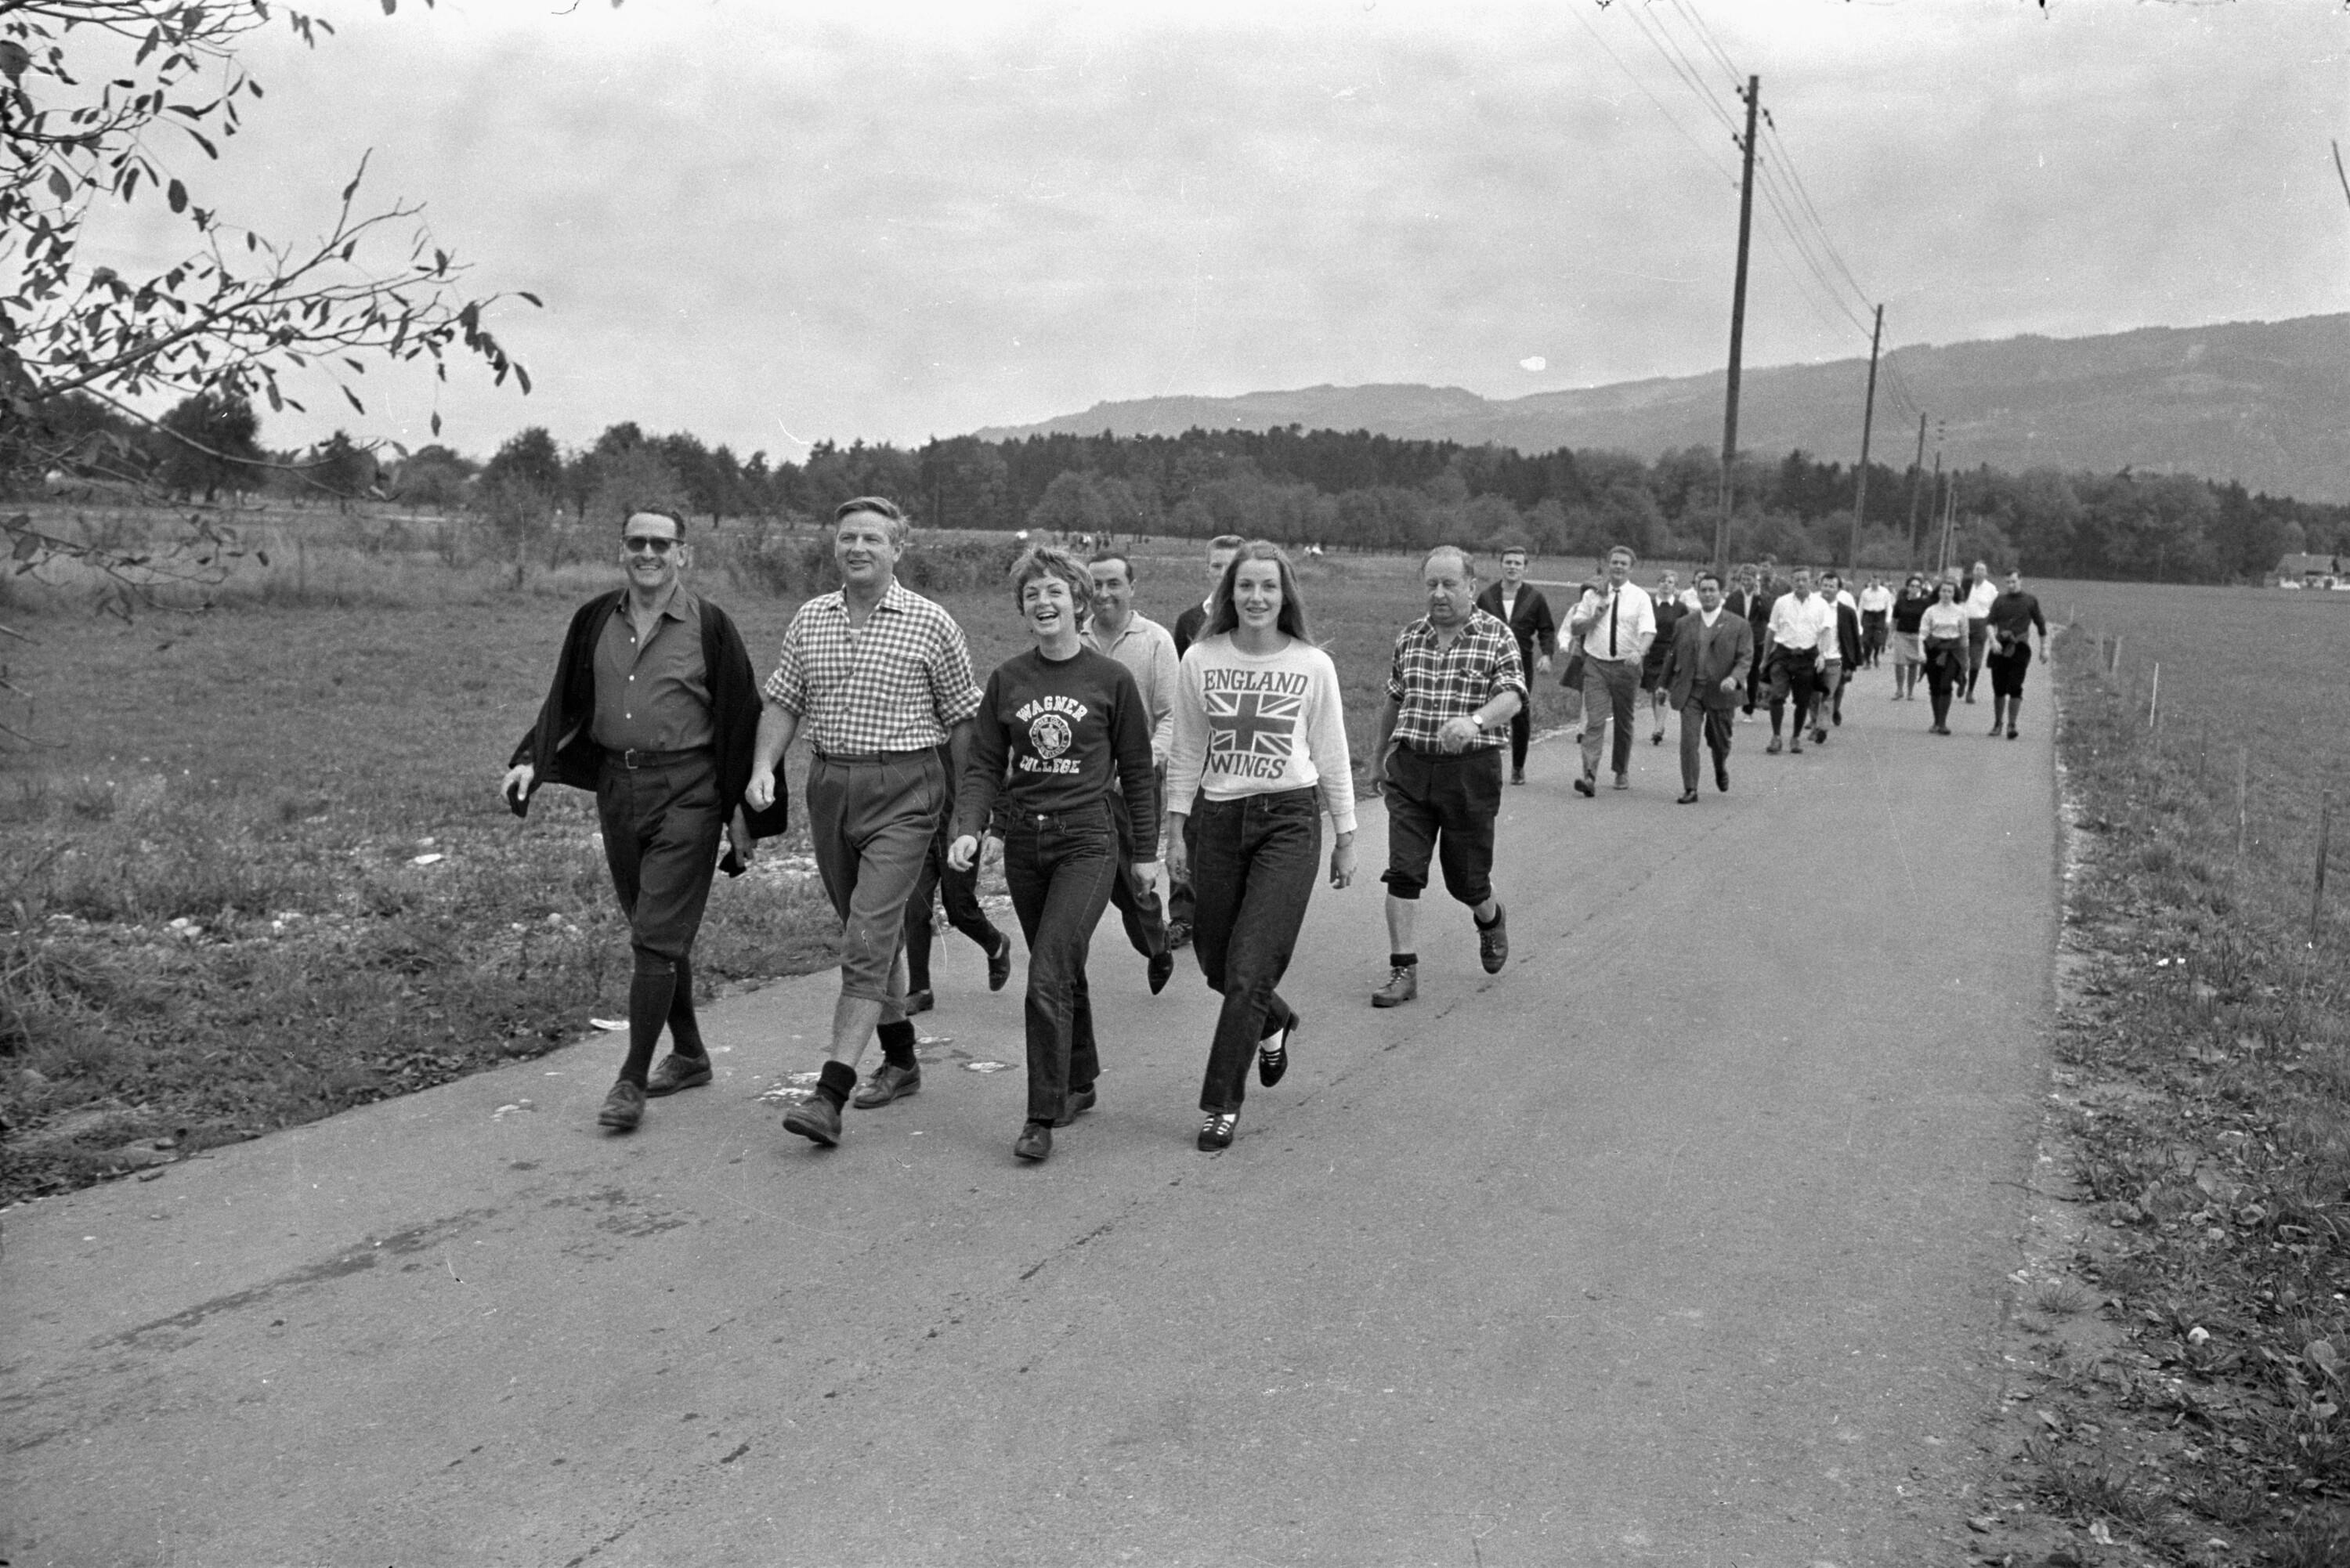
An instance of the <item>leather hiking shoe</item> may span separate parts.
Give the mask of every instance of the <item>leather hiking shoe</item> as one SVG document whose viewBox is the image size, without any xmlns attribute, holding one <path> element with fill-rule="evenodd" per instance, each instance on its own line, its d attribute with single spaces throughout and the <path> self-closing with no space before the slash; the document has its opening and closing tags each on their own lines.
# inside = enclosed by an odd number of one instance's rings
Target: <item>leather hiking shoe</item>
<svg viewBox="0 0 2350 1568">
<path fill-rule="evenodd" d="M 626 1079 L 615 1083 L 603 1103 L 598 1117 L 598 1126 L 616 1132 L 632 1131 L 639 1125 L 645 1107 L 646 1091 Z"/>
<path fill-rule="evenodd" d="M 1149 991 L 1154 995 L 1161 992 L 1174 971 L 1175 961 L 1171 950 L 1163 950 L 1148 959 L 1147 972 Z"/>
<path fill-rule="evenodd" d="M 1072 1088 L 1067 1092 L 1062 1115 L 1053 1125 L 1056 1127 L 1065 1127 L 1072 1124 L 1076 1116 L 1094 1108 L 1097 1099 L 1097 1089 L 1090 1085 L 1081 1088 Z"/>
<path fill-rule="evenodd" d="M 1716 761 L 1714 769 L 1714 773 L 1718 792 L 1727 793 L 1730 787 L 1730 776 L 1725 762 Z"/>
<path fill-rule="evenodd" d="M 852 1095 L 850 1103 L 858 1108 L 876 1108 L 918 1092 L 921 1083 L 919 1064 L 902 1067 L 884 1062 Z"/>
<path fill-rule="evenodd" d="M 902 1011 L 905 1017 L 909 1018 L 932 1010 L 935 1005 L 934 991 L 926 987 L 907 991 Z"/>
<path fill-rule="evenodd" d="M 1031 1121 L 1025 1124 L 1014 1147 L 1014 1157 L 1024 1160 L 1041 1162 L 1050 1156 L 1052 1145 L 1052 1127 L 1045 1122 Z"/>
<path fill-rule="evenodd" d="M 1496 916 L 1491 925 L 1477 925 L 1481 963 L 1487 974 L 1498 973 L 1506 964 L 1510 950 L 1506 921 L 1506 909 L 1496 903 Z"/>
<path fill-rule="evenodd" d="M 1613 789 L 1619 791 L 1628 790 L 1629 786 L 1627 773 L 1618 772 L 1614 774 Z"/>
<path fill-rule="evenodd" d="M 1513 769 L 1509 781 L 1512 785 L 1523 785 L 1527 782 L 1523 769 Z"/>
<path fill-rule="evenodd" d="M 1237 1113 L 1210 1114 L 1205 1116 L 1197 1137 L 1197 1146 L 1201 1151 L 1211 1151 L 1229 1147 L 1236 1133 Z"/>
<path fill-rule="evenodd" d="M 1258 1055 L 1258 1075 L 1261 1085 L 1269 1088 L 1278 1084 L 1285 1074 L 1289 1062 L 1287 1047 L 1290 1037 L 1302 1022 L 1302 1017 L 1293 1013 L 1291 1021 L 1283 1030 L 1275 1042 L 1269 1046 L 1261 1041 Z"/>
<path fill-rule="evenodd" d="M 1782 736 L 1774 734 L 1765 748 L 1766 754 L 1779 754 L 1784 750 Z"/>
<path fill-rule="evenodd" d="M 1596 797 L 1596 784 L 1593 776 L 1587 773 L 1578 776 L 1574 782 L 1574 787 L 1576 792 L 1587 797 Z"/>
<path fill-rule="evenodd" d="M 712 1066 L 707 1055 L 688 1055 L 671 1051 L 650 1072 L 643 1092 L 650 1096 L 662 1096 L 683 1089 L 709 1085 L 712 1082 Z"/>
<path fill-rule="evenodd" d="M 1401 1005 L 1417 998 L 1417 965 L 1395 966 L 1388 981 L 1373 992 L 1371 1001 L 1374 1007 L 1390 1008 Z"/>
<path fill-rule="evenodd" d="M 807 1138 L 824 1147 L 837 1146 L 841 1129 L 840 1109 L 819 1093 L 793 1106 L 782 1118 L 785 1130 Z"/>
<path fill-rule="evenodd" d="M 1676 799 L 1676 804 L 1696 804 L 1700 798 L 1699 793 L 1693 789 L 1683 791 Z"/>
<path fill-rule="evenodd" d="M 1170 951 L 1182 950 L 1191 943 L 1192 936 L 1191 923 L 1176 919 L 1167 924 L 1167 946 Z"/>
<path fill-rule="evenodd" d="M 996 950 L 988 956 L 988 981 L 990 992 L 1001 992 L 1010 977 L 1012 965 L 1011 948 L 1008 936 L 998 930 Z"/>
</svg>

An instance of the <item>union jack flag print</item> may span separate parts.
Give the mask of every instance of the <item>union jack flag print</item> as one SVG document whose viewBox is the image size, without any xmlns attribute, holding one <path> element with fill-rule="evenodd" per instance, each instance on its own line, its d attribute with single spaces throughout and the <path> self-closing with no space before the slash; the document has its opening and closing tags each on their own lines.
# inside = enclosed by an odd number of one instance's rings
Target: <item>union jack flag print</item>
<svg viewBox="0 0 2350 1568">
<path fill-rule="evenodd" d="M 1291 759 L 1295 731 L 1304 711 L 1304 694 L 1260 691 L 1208 690 L 1201 694 L 1211 732 L 1205 772 L 1246 777 L 1279 777 Z"/>
</svg>

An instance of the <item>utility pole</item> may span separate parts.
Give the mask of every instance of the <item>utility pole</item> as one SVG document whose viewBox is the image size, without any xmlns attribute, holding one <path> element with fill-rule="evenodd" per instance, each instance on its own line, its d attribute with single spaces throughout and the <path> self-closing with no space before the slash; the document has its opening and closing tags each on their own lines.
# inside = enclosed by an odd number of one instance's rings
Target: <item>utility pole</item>
<svg viewBox="0 0 2350 1568">
<path fill-rule="evenodd" d="M 1932 499 L 1935 525 L 1939 529 L 1943 506 L 1941 437 L 1940 428 L 1937 426 L 1932 485 Z"/>
<path fill-rule="evenodd" d="M 1753 188 L 1753 168 L 1759 104 L 1759 76 L 1751 76 L 1744 96 L 1747 109 L 1745 135 L 1742 141 L 1743 172 L 1728 370 L 1721 483 L 1722 509 L 1717 533 L 1713 565 L 1718 572 L 1727 572 L 1729 560 L 1729 532 L 1734 500 L 1732 475 L 1735 458 L 1743 320 L 1746 296 Z"/>
<path fill-rule="evenodd" d="M 1880 302 L 1876 307 L 1864 417 L 1864 429 L 1852 530 L 1849 568 L 1856 577 L 1859 567 L 1869 469 L 1874 397 L 1884 307 Z"/>
<path fill-rule="evenodd" d="M 1918 515 L 1919 487 L 1924 472 L 1924 453 L 1927 421 L 1927 415 L 1922 411 L 1919 416 L 1917 449 L 1910 473 L 1907 552 L 1904 571 L 1915 570 L 1917 562 L 1917 537 Z"/>
</svg>

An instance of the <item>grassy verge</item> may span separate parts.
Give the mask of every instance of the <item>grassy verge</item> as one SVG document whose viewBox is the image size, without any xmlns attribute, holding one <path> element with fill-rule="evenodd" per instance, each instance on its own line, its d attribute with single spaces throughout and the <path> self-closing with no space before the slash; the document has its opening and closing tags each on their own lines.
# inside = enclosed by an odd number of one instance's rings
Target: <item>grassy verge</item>
<svg viewBox="0 0 2350 1568">
<path fill-rule="evenodd" d="M 517 825 L 494 794 L 510 748 L 537 706 L 572 606 L 617 575 L 587 564 L 512 577 L 371 521 L 324 514 L 283 521 L 268 564 L 249 560 L 209 611 L 153 611 L 130 623 L 88 615 L 67 587 L 17 586 L 7 618 L 33 640 L 10 651 L 6 677 L 36 699 L 22 721 L 42 743 L 0 753 L 0 1202 L 60 1190 L 541 1052 L 624 1010 L 627 952 L 585 795 L 550 789 Z M 718 885 L 696 951 L 703 993 L 831 963 L 831 922 L 797 835 L 750 877 Z M 1412 561 L 1350 556 L 1304 567 L 1315 627 L 1339 666 L 1357 756 L 1367 756 L 1394 628 L 1419 611 Z M 729 571 L 741 540 L 706 539 L 696 583 L 733 613 L 758 664 L 770 659 L 796 602 L 769 574 Z M 1005 595 L 992 587 L 938 593 L 965 628 L 981 674 L 1024 644 Z M 1141 608 L 1170 622 L 1203 584 L 1196 545 L 1179 542 L 1139 557 Z M 1560 722 L 1568 705 L 1548 681 L 1537 689 L 1537 720 Z M 795 794 L 806 761 L 796 749 L 787 766 Z"/>
<path fill-rule="evenodd" d="M 2137 662 L 2109 670 L 2113 622 L 2080 627 L 2059 643 L 2065 714 L 2060 742 L 2080 848 L 2067 908 L 2068 976 L 2059 1013 L 2057 1168 L 2078 1189 L 2075 1221 L 2047 1277 L 2020 1303 L 2012 1494 L 1976 1524 L 1984 1561 L 2312 1564 L 2350 1563 L 2350 1450 L 2344 1384 L 2350 1364 L 2350 944 L 2338 912 L 2311 923 L 2315 807 L 2324 776 L 2339 763 L 2339 714 L 2312 712 L 2308 691 L 2272 679 L 2298 656 L 2271 624 L 2235 680 L 2210 670 L 2212 604 L 2182 605 L 2174 620 L 2136 603 L 2128 624 Z M 2153 659 L 2176 670 L 2162 729 L 2148 728 Z M 2259 786 L 2240 792 L 2237 740 L 2259 766 Z M 2337 680 L 2320 706 L 2344 705 Z"/>
</svg>

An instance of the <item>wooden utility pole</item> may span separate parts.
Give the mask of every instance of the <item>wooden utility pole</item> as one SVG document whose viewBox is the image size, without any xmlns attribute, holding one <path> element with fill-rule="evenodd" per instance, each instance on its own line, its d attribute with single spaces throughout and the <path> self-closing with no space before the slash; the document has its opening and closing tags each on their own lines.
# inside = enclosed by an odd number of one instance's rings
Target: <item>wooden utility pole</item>
<svg viewBox="0 0 2350 1568">
<path fill-rule="evenodd" d="M 1751 76 L 1744 96 L 1747 109 L 1745 135 L 1742 143 L 1743 172 L 1728 369 L 1721 483 L 1721 514 L 1717 532 L 1713 565 L 1718 573 L 1728 571 L 1730 526 L 1734 500 L 1732 477 L 1736 449 L 1737 424 L 1753 188 L 1753 168 L 1759 104 L 1759 76 Z"/>
<path fill-rule="evenodd" d="M 1943 503 L 1942 482 L 1942 460 L 1939 433 L 1938 430 L 1934 459 L 1931 493 L 1934 525 L 1939 530 Z"/>
<path fill-rule="evenodd" d="M 1848 564 L 1851 570 L 1856 576 L 1859 569 L 1866 503 L 1867 491 L 1874 399 L 1884 308 L 1881 303 L 1876 306 L 1864 416 L 1864 427 Z"/>
<path fill-rule="evenodd" d="M 1917 451 L 1911 469 L 1907 554 L 1904 571 L 1915 570 L 1917 563 L 1917 537 L 1920 493 L 1919 487 L 1923 478 L 1927 415 L 1922 411 L 1919 416 Z"/>
</svg>

